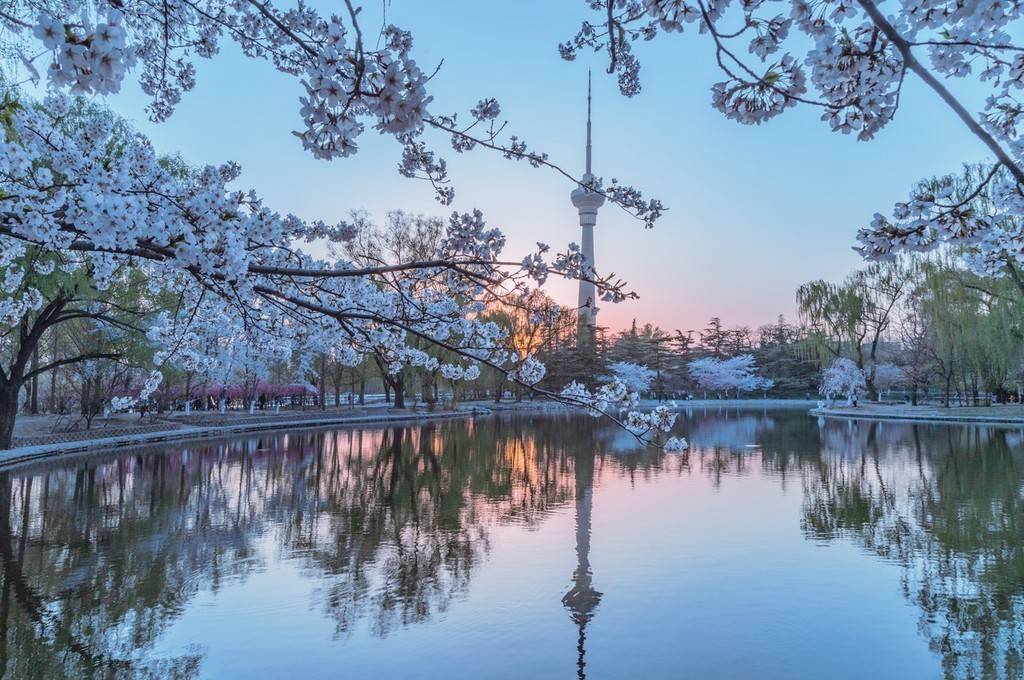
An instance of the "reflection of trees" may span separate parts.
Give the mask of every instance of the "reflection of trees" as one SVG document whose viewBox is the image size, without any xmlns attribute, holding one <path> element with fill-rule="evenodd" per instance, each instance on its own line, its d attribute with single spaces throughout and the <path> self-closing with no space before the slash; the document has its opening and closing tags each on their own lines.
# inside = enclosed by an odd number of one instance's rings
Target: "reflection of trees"
<svg viewBox="0 0 1024 680">
<path fill-rule="evenodd" d="M 714 485 L 720 485 L 724 477 L 747 475 L 754 472 L 758 454 L 763 467 L 784 476 L 788 462 L 794 457 L 805 458 L 808 451 L 817 450 L 817 431 L 812 431 L 805 413 L 801 411 L 771 412 L 755 409 L 709 408 L 696 409 L 686 408 L 677 421 L 690 442 L 690 453 L 683 459 L 709 478 Z"/>
<path fill-rule="evenodd" d="M 1024 502 L 1024 451 L 1013 445 L 1013 431 L 988 428 L 869 423 L 827 423 L 823 439 L 826 447 L 820 465 L 805 476 L 804 528 L 812 539 L 852 538 L 870 550 L 903 566 L 905 595 L 920 609 L 920 628 L 933 650 L 942 656 L 945 673 L 951 677 L 1021 677 L 1024 673 Z"/>
<path fill-rule="evenodd" d="M 202 649 L 171 650 L 165 659 L 159 640 L 200 591 L 215 590 L 264 568 L 275 555 L 298 564 L 316 586 L 315 611 L 331 618 L 340 638 L 363 626 L 382 636 L 442 612 L 461 597 L 489 547 L 491 528 L 499 523 L 540 524 L 549 513 L 572 502 L 576 513 L 576 567 L 564 601 L 578 630 L 578 672 L 584 674 L 586 627 L 599 608 L 601 579 L 590 572 L 590 521 L 594 491 L 609 472 L 635 479 L 668 474 L 707 474 L 713 483 L 758 472 L 803 488 L 803 529 L 811 540 L 849 539 L 902 567 L 905 596 L 920 610 L 920 628 L 953 676 L 1024 676 L 1024 528 L 1024 454 L 1019 433 L 1011 430 L 823 420 L 820 424 L 801 411 L 682 413 L 678 428 L 695 442 L 689 456 L 625 447 L 614 429 L 584 416 L 519 416 L 373 430 L 287 434 L 176 448 L 149 455 L 124 455 L 0 476 L 0 666 L 8 677 L 148 676 L 187 677 L 200 674 Z"/>
<path fill-rule="evenodd" d="M 754 464 L 786 485 L 793 478 L 801 484 L 804 498 L 802 526 L 808 537 L 815 540 L 850 539 L 877 555 L 902 565 L 904 595 L 920 610 L 920 630 L 941 657 L 948 677 L 1024 677 L 1024 451 L 1020 431 L 996 428 L 923 425 L 889 422 L 823 420 L 819 423 L 802 412 L 754 412 L 721 410 L 681 414 L 681 428 L 693 443 L 688 466 L 708 476 L 713 484 L 752 473 Z"/>
<path fill-rule="evenodd" d="M 757 411 L 752 411 L 721 409 L 698 409 L 695 415 L 691 409 L 687 409 L 679 419 L 684 423 L 684 430 L 693 450 L 702 453 L 749 453 L 747 445 L 755 443 L 764 432 L 774 427 L 774 419 Z"/>
<path fill-rule="evenodd" d="M 202 650 L 188 648 L 182 656 L 154 660 L 160 637 L 201 590 L 213 590 L 265 567 L 266 545 L 273 545 L 284 559 L 298 560 L 317 586 L 316 606 L 336 622 L 337 635 L 344 636 L 363 620 L 376 635 L 386 635 L 397 626 L 421 621 L 444 609 L 465 590 L 475 566 L 488 550 L 489 527 L 501 522 L 534 523 L 575 497 L 577 451 L 597 452 L 598 458 L 584 456 L 591 468 L 601 465 L 603 446 L 589 419 L 523 419 L 518 417 L 378 430 L 286 434 L 171 449 L 164 453 L 123 456 L 0 476 L 0 557 L 3 563 L 3 589 L 0 593 L 0 661 L 7 677 L 61 677 L 86 675 L 182 677 L 198 675 Z"/>
</svg>

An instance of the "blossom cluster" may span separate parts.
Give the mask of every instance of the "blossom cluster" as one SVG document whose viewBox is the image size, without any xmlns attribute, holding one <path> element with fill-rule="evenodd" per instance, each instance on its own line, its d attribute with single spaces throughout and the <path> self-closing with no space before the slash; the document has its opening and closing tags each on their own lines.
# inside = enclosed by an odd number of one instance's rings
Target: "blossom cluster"
<svg viewBox="0 0 1024 680">
<path fill-rule="evenodd" d="M 497 120 L 502 108 L 494 98 L 482 98 L 468 113 L 469 125 L 459 125 L 455 114 L 435 114 L 429 109 L 433 99 L 427 88 L 434 72 L 424 72 L 413 57 L 413 34 L 386 22 L 371 50 L 359 22 L 360 10 L 349 6 L 347 16 L 323 15 L 305 3 L 283 10 L 270 1 L 205 0 L 201 3 L 181 2 L 150 3 L 133 0 L 111 3 L 106 0 L 37 0 L 30 3 L 17 3 L 0 14 L 0 28 L 4 29 L 0 52 L 16 68 L 27 70 L 32 78 L 39 81 L 39 64 L 48 57 L 49 85 L 72 92 L 109 94 L 119 91 L 127 72 L 138 67 L 140 88 L 151 98 L 147 110 L 152 121 L 165 121 L 196 83 L 195 57 L 212 58 L 221 50 L 222 37 L 233 39 L 247 57 L 269 60 L 280 71 L 296 78 L 303 91 L 297 102 L 302 127 L 293 132 L 308 152 L 320 159 L 346 158 L 358 152 L 360 136 L 369 128 L 391 137 L 401 145 L 400 174 L 430 181 L 441 204 L 449 205 L 455 197 L 445 160 L 423 140 L 427 126 L 450 134 L 453 149 L 461 153 L 482 144 L 513 160 L 526 160 L 534 167 L 553 166 L 546 153 L 532 150 L 517 136 L 504 134 L 505 124 Z M 661 215 L 660 202 L 638 200 L 639 191 L 633 188 L 621 205 L 649 226 Z M 45 49 L 40 53 L 27 41 L 31 38 Z"/>
<path fill-rule="evenodd" d="M 608 367 L 611 371 L 613 378 L 622 381 L 630 391 L 642 393 L 648 390 L 656 375 L 655 371 L 646 366 L 623 361 L 613 363 Z"/>
<path fill-rule="evenodd" d="M 968 168 L 965 176 L 948 176 L 922 183 L 914 189 L 908 199 L 895 205 L 890 217 L 876 212 L 869 226 L 858 231 L 859 251 L 865 258 L 879 260 L 892 259 L 902 252 L 928 252 L 948 243 L 965 247 L 965 263 L 978 275 L 1001 278 L 1007 274 L 1007 265 L 1024 266 L 1024 202 L 1022 187 L 999 166 Z"/>
<path fill-rule="evenodd" d="M 830 400 L 837 394 L 845 395 L 850 401 L 859 391 L 864 389 L 866 384 L 865 373 L 853 361 L 847 358 L 841 357 L 834 360 L 823 373 L 820 392 Z"/>
<path fill-rule="evenodd" d="M 558 46 L 563 58 L 572 59 L 584 48 L 607 49 L 624 94 L 630 96 L 639 91 L 639 65 L 630 48 L 632 42 L 653 40 L 660 34 L 682 34 L 687 25 L 696 25 L 700 34 L 711 34 L 717 63 L 727 78 L 712 87 L 713 105 L 728 117 L 745 124 L 760 124 L 802 101 L 818 106 L 831 129 L 869 140 L 895 116 L 904 79 L 903 44 L 898 44 L 859 3 L 830 0 L 790 0 L 787 14 L 777 13 L 780 2 L 733 2 L 729 0 L 632 0 L 609 3 L 586 3 L 601 14 L 597 23 L 586 21 L 572 39 Z M 950 3 L 945 0 L 910 0 L 900 3 L 887 18 L 907 46 L 926 45 L 933 67 L 944 76 L 965 77 L 980 69 L 979 80 L 996 83 L 995 93 L 986 106 L 992 125 L 1009 124 L 1015 131 L 1021 107 L 1011 93 L 1023 85 L 1024 60 L 1013 43 L 1010 25 L 1024 13 L 1021 2 L 980 2 Z M 794 33 L 801 34 L 791 42 L 811 45 L 802 57 L 783 49 Z M 751 58 L 746 58 L 734 43 L 742 43 Z M 818 96 L 807 96 L 811 86 Z"/>
<path fill-rule="evenodd" d="M 52 84 L 62 87 L 68 87 L 74 92 L 97 94 L 109 94 L 119 90 L 126 71 L 134 66 L 136 59 L 136 49 L 127 45 L 123 12 L 111 7 L 102 21 L 93 24 L 87 13 L 83 12 L 79 23 L 65 23 L 64 19 L 45 13 L 39 14 L 33 33 L 53 55 L 47 74 Z"/>
<path fill-rule="evenodd" d="M 438 360 L 412 344 L 415 337 L 443 343 L 462 353 L 472 365 L 444 367 L 448 376 L 472 381 L 480 374 L 476 361 L 503 362 L 500 327 L 479 317 L 481 285 L 507 277 L 497 262 L 505 242 L 500 230 L 488 227 L 479 212 L 452 215 L 438 258 L 473 259 L 462 273 L 440 265 L 413 269 L 397 287 L 385 286 L 371 274 L 349 274 L 352 262 L 318 260 L 295 247 L 313 237 L 351 238 L 351 225 L 326 226 L 271 212 L 254 193 L 229 189 L 240 168 L 232 164 L 186 172 L 162 162 L 146 139 L 116 124 L 103 110 L 82 110 L 81 104 L 53 94 L 41 105 L 20 106 L 10 113 L 10 135 L 0 140 L 0 189 L 4 196 L 2 248 L 6 291 L 0 303 L 6 326 L 43 304 L 38 290 L 22 285 L 24 270 L 13 264 L 29 243 L 58 255 L 62 274 L 87 271 L 100 288 L 128 267 L 144 273 L 154 295 L 162 291 L 181 299 L 180 314 L 162 314 L 152 320 L 146 336 L 157 350 L 156 364 L 171 361 L 206 376 L 227 379 L 232 371 L 265 372 L 272 363 L 329 352 L 348 365 L 356 365 L 368 351 L 380 354 L 395 373 L 407 365 L 438 369 Z M 52 273 L 53 262 L 39 264 Z"/>
<path fill-rule="evenodd" d="M 593 391 L 577 381 L 571 381 L 558 395 L 567 403 L 587 409 L 592 416 L 597 417 L 617 411 L 623 414 L 620 424 L 643 441 L 651 441 L 672 430 L 678 414 L 675 410 L 675 404 L 659 405 L 646 413 L 638 410 L 639 396 L 637 392 L 631 391 L 623 381 L 617 377 L 613 378 Z M 685 450 L 687 446 L 685 438 L 669 437 L 663 444 L 664 451 L 675 452 Z"/>
<path fill-rule="evenodd" d="M 232 188 L 241 171 L 235 162 L 195 169 L 159 157 L 150 142 L 104 112 L 63 96 L 62 92 L 111 94 L 120 90 L 127 72 L 137 68 L 152 121 L 165 121 L 196 81 L 192 57 L 209 58 L 218 53 L 222 36 L 232 38 L 247 56 L 266 60 L 301 83 L 299 140 L 316 158 L 336 159 L 357 153 L 359 136 L 369 128 L 394 138 L 403 146 L 400 174 L 430 180 L 443 204 L 452 201 L 445 161 L 426 145 L 422 133 L 427 126 L 449 133 L 456 151 L 468 150 L 480 143 L 536 167 L 553 166 L 546 154 L 531 149 L 515 135 L 501 140 L 500 104 L 484 98 L 470 111 L 470 125 L 459 128 L 456 117 L 430 114 L 429 79 L 412 57 L 412 35 L 386 25 L 372 50 L 364 40 L 353 7 L 347 17 L 324 17 L 305 3 L 284 11 L 267 2 L 206 1 L 201 4 L 40 0 L 0 13 L 4 59 L 14 54 L 37 80 L 36 64 L 46 61 L 51 95 L 37 106 L 15 89 L 4 91 L 4 135 L 0 136 L 1 252 L 14 253 L 28 243 L 55 257 L 33 266 L 38 274 L 87 275 L 100 291 L 136 271 L 150 296 L 177 300 L 175 311 L 151 318 L 146 333 L 157 367 L 174 364 L 222 383 L 236 375 L 256 383 L 275 365 L 292 361 L 301 374 L 316 356 L 327 354 L 350 366 L 372 352 L 392 374 L 410 366 L 438 372 L 452 380 L 476 380 L 484 363 L 531 387 L 544 378 L 544 365 L 531 356 L 512 368 L 501 346 L 502 329 L 480 317 L 484 297 L 522 293 L 529 278 L 541 284 L 548 274 L 592 278 L 605 301 L 629 298 L 620 281 L 601 279 L 573 248 L 547 263 L 545 245 L 518 267 L 498 260 L 506 242 L 501 230 L 487 226 L 480 212 L 453 213 L 442 244 L 430 262 L 396 275 L 361 271 L 350 261 L 316 259 L 300 246 L 322 238 L 339 243 L 354 238 L 352 224 L 312 222 L 273 211 L 254 192 Z M 43 304 L 42 293 L 18 280 L 18 267 L 6 267 L 8 290 L 0 299 L 0 314 L 11 324 Z M 649 226 L 663 213 L 662 203 L 614 180 L 603 193 Z M 616 384 L 601 387 L 589 407 L 637 402 Z M 418 346 L 422 341 L 455 353 L 466 363 L 441 362 Z M 138 390 L 144 400 L 159 389 L 158 371 Z M 33 38 L 44 50 L 25 49 Z M 665 419 L 651 415 L 652 428 Z"/>
<path fill-rule="evenodd" d="M 605 3 L 586 0 L 586 7 L 599 13 L 596 21 L 584 21 L 574 38 L 558 47 L 563 57 L 571 60 L 583 49 L 608 50 L 611 71 L 617 71 L 623 94 L 630 96 L 639 91 L 639 66 L 630 48 L 632 42 L 652 40 L 663 34 L 680 34 L 691 23 L 707 38 L 725 78 L 712 86 L 712 105 L 728 117 L 746 124 L 760 124 L 799 104 L 817 107 L 832 131 L 872 140 L 895 117 L 906 78 L 919 77 L 967 123 L 968 131 L 981 139 L 1013 178 L 975 179 L 962 195 L 984 190 L 992 208 L 950 202 L 951 185 L 915 192 L 909 202 L 898 204 L 891 217 L 880 215 L 858 235 L 863 255 L 872 258 L 890 257 L 896 252 L 929 249 L 947 241 L 969 246 L 969 265 L 980 273 L 1001 275 L 1007 263 L 1020 264 L 1024 245 L 1019 222 L 1024 182 L 1024 106 L 1019 97 L 1024 85 L 1024 47 L 1019 43 L 1024 4 L 1018 1 L 954 2 L 947 0 L 905 0 L 895 3 L 806 0 L 735 2 L 731 0 L 625 0 Z M 981 131 L 942 80 L 971 78 L 986 96 L 977 117 Z M 780 4 L 788 6 L 788 13 L 778 13 Z"/>
<path fill-rule="evenodd" d="M 706 357 L 692 361 L 688 365 L 689 372 L 702 389 L 721 393 L 733 390 L 738 392 L 762 389 L 770 389 L 774 384 L 772 380 L 756 375 L 756 365 L 754 357 L 748 353 L 725 359 L 719 359 L 715 357 Z"/>
<path fill-rule="evenodd" d="M 546 372 L 546 368 L 544 364 L 532 356 L 526 356 L 517 368 L 508 375 L 511 379 L 529 386 L 535 385 L 543 379 Z"/>
</svg>

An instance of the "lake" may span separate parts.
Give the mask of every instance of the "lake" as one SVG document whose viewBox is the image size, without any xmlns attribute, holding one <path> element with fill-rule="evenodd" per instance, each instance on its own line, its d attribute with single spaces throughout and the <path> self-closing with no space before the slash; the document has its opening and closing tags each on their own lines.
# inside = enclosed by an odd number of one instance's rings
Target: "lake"
<svg viewBox="0 0 1024 680">
<path fill-rule="evenodd" d="M 639 447 L 631 436 L 604 421 L 568 413 L 520 414 L 377 429 L 314 430 L 175 444 L 39 465 L 0 475 L 2 586 L 0 597 L 0 665 L 6 678 L 120 677 L 285 678 L 622 678 L 626 677 L 849 678 L 1022 677 L 1024 670 L 1024 437 L 1017 428 L 814 419 L 802 409 L 695 409 L 682 413 L 674 430 L 687 436 L 693 448 L 682 456 Z"/>
</svg>

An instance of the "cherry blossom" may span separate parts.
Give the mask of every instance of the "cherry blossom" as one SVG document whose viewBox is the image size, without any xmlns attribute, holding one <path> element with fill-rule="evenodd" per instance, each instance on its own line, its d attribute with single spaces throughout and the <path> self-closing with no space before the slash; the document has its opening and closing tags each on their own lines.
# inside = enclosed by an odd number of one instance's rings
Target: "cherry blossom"
<svg viewBox="0 0 1024 680">
<path fill-rule="evenodd" d="M 737 392 L 771 388 L 774 384 L 772 380 L 758 376 L 753 372 L 757 369 L 754 357 L 748 354 L 744 354 L 726 359 L 720 359 L 713 357 L 707 357 L 695 360 L 688 364 L 689 372 L 703 389 L 720 393 L 726 393 L 733 389 Z"/>
<path fill-rule="evenodd" d="M 300 89 L 297 113 L 303 125 L 293 133 L 313 156 L 326 160 L 346 158 L 358 153 L 360 140 L 368 129 L 391 137 L 401 145 L 400 175 L 430 181 L 441 204 L 449 205 L 455 196 L 445 161 L 425 135 L 432 130 L 447 138 L 456 153 L 484 147 L 512 160 L 526 160 L 531 166 L 551 168 L 576 184 L 578 180 L 514 134 L 507 133 L 499 102 L 492 97 L 481 98 L 461 122 L 457 113 L 437 113 L 429 85 L 441 66 L 420 67 L 413 54 L 415 42 L 410 32 L 385 23 L 374 40 L 364 39 L 360 8 L 345 0 L 343 12 L 326 17 L 304 3 L 282 10 L 268 0 L 211 0 L 154 4 L 133 0 L 113 3 L 106 0 L 35 0 L 0 10 L 0 26 L 5 30 L 1 54 L 18 55 L 11 65 L 24 68 L 34 80 L 43 67 L 50 87 L 76 93 L 107 94 L 119 92 L 128 73 L 137 70 L 140 87 L 151 99 L 146 111 L 153 121 L 165 121 L 196 83 L 195 59 L 215 58 L 225 38 L 235 41 L 247 57 L 269 61 L 278 70 L 295 78 Z M 606 193 L 610 200 L 651 227 L 664 209 L 657 199 L 645 199 L 636 188 L 617 185 Z"/>
<path fill-rule="evenodd" d="M 1022 214 L 1024 178 L 1024 106 L 1019 97 L 1024 84 L 1024 45 L 1020 44 L 1024 4 L 1018 0 L 974 2 L 939 0 L 790 0 L 736 2 L 729 0 L 586 0 L 582 4 L 594 13 L 559 50 L 564 59 L 574 59 L 584 50 L 606 51 L 609 72 L 617 75 L 621 92 L 631 97 L 640 91 L 640 63 L 635 44 L 690 33 L 707 43 L 723 78 L 711 86 L 711 104 L 726 116 L 741 123 L 760 125 L 799 105 L 815 107 L 831 130 L 863 140 L 874 140 L 897 115 L 907 78 L 918 78 L 941 105 L 948 107 L 992 157 L 987 169 L 955 195 L 950 186 L 919 186 L 887 216 L 880 213 L 858 235 L 861 253 L 869 259 L 889 258 L 900 252 L 927 250 L 947 242 L 968 246 L 968 264 L 980 274 L 1013 275 L 1024 290 L 1024 277 L 1019 277 L 1024 242 L 1016 215 Z M 973 89 L 985 94 L 973 113 L 946 81 L 970 78 Z M 974 198 L 983 192 L 988 200 L 980 212 Z"/>
<path fill-rule="evenodd" d="M 517 369 L 510 374 L 510 378 L 527 385 L 534 385 L 540 382 L 545 375 L 546 369 L 543 363 L 531 356 L 527 356 L 521 363 Z"/>
<path fill-rule="evenodd" d="M 52 254 L 63 273 L 87 273 L 101 290 L 133 271 L 142 274 L 150 294 L 178 300 L 174 312 L 166 311 L 149 320 L 145 335 L 153 349 L 156 368 L 175 365 L 211 382 L 226 384 L 238 376 L 253 387 L 267 378 L 272 365 L 293 364 L 298 376 L 311 369 L 313 358 L 327 353 L 346 365 L 356 365 L 370 352 L 382 358 L 387 370 L 395 374 L 408 366 L 436 370 L 450 380 L 476 380 L 484 364 L 533 390 L 546 373 L 543 364 L 531 356 L 517 360 L 505 353 L 502 328 L 481 316 L 489 301 L 526 295 L 537 275 L 519 262 L 502 260 L 506 237 L 478 212 L 452 214 L 437 250 L 430 259 L 392 266 L 360 267 L 349 261 L 316 259 L 301 248 L 314 239 L 350 240 L 354 228 L 349 224 L 326 225 L 272 212 L 254 192 L 232 188 L 241 169 L 233 163 L 188 170 L 162 161 L 149 142 L 102 111 L 54 93 L 42 104 L 9 105 L 10 134 L 0 141 L 0 189 L 4 198 L 0 220 L 0 241 L 7 294 L 0 295 L 0 316 L 8 328 L 44 302 L 38 289 L 21 285 L 25 270 L 16 264 L 27 244 Z M 599 414 L 637 403 L 621 383 L 602 387 L 595 400 L 566 400 Z M 564 264 L 572 257 L 563 253 L 549 267 L 546 246 L 529 257 L 536 269 L 570 277 L 582 275 L 582 265 Z M 611 299 L 626 299 L 620 283 L 594 279 L 599 292 Z M 417 345 L 422 340 L 460 358 L 442 364 Z M 154 370 L 136 397 L 143 402 L 159 388 L 160 370 Z M 667 416 L 660 414 L 638 436 L 663 426 Z M 117 403 L 123 409 L 136 403 L 127 396 Z M 559 394 L 540 390 L 540 394 L 560 400 Z"/>
<path fill-rule="evenodd" d="M 853 360 L 841 357 L 834 360 L 823 373 L 820 391 L 830 402 L 837 393 L 846 396 L 849 403 L 856 397 L 857 393 L 865 388 L 866 383 L 864 371 L 857 367 Z"/>
<path fill-rule="evenodd" d="M 455 113 L 438 113 L 429 86 L 438 69 L 417 64 L 412 33 L 386 24 L 373 41 L 364 38 L 359 9 L 347 0 L 340 15 L 325 16 L 303 4 L 284 10 L 261 0 L 207 0 L 199 4 L 50 0 L 34 0 L 0 10 L 2 55 L 35 80 L 43 66 L 50 95 L 37 106 L 15 86 L 4 83 L 4 119 L 9 129 L 0 142 L 0 244 L 4 253 L 16 253 L 27 244 L 53 254 L 61 273 L 87 273 L 102 290 L 130 271 L 142 273 L 150 292 L 178 299 L 176 311 L 152 318 L 145 337 L 152 345 L 156 367 L 176 365 L 226 384 L 232 374 L 256 385 L 274 362 L 296 361 L 300 373 L 316 355 L 327 353 L 353 365 L 372 352 L 394 373 L 410 365 L 438 371 L 452 380 L 475 380 L 484 364 L 547 396 L 561 400 L 560 393 L 537 389 L 545 368 L 531 356 L 518 361 L 504 353 L 501 328 L 479 316 L 489 300 L 520 296 L 552 275 L 593 280 L 602 301 L 618 302 L 635 296 L 621 280 L 600 276 L 573 246 L 550 257 L 547 245 L 519 260 L 502 260 L 506 236 L 486 223 L 481 212 L 452 213 L 443 244 L 431 259 L 392 267 L 359 267 L 350 261 L 315 258 L 302 248 L 316 240 L 340 242 L 354 237 L 353 225 L 307 220 L 274 212 L 252 191 L 234 187 L 241 169 L 232 162 L 195 169 L 164 161 L 148 141 L 106 115 L 69 116 L 83 105 L 65 94 L 115 94 L 131 72 L 150 99 L 147 111 L 153 122 L 165 121 L 196 82 L 195 58 L 214 58 L 225 38 L 234 41 L 246 56 L 266 61 L 297 80 L 299 143 L 317 159 L 337 160 L 357 155 L 361 137 L 368 129 L 392 138 L 401 146 L 400 175 L 430 181 L 441 204 L 450 204 L 454 195 L 445 160 L 432 145 L 429 134 L 445 136 L 456 154 L 483 147 L 510 159 L 552 169 L 580 187 L 582 183 L 507 129 L 497 99 L 482 97 L 462 121 Z M 650 227 L 663 214 L 664 205 L 616 179 L 591 178 L 586 185 Z M 13 285 L 0 297 L 0 319 L 10 324 L 43 304 L 40 290 Z M 568 400 L 595 413 L 636 405 L 637 395 L 615 380 L 587 399 Z M 441 364 L 417 346 L 420 340 L 454 354 L 459 360 Z M 631 419 L 650 423 L 646 431 L 664 430 L 670 416 L 658 411 Z M 138 392 L 143 401 L 159 388 L 156 369 Z M 20 272 L 13 265 L 4 271 L 14 284 Z"/>
<path fill-rule="evenodd" d="M 614 362 L 609 367 L 613 377 L 621 381 L 630 391 L 642 393 L 648 390 L 652 382 L 656 376 L 655 372 L 646 366 L 628 362 Z"/>
</svg>

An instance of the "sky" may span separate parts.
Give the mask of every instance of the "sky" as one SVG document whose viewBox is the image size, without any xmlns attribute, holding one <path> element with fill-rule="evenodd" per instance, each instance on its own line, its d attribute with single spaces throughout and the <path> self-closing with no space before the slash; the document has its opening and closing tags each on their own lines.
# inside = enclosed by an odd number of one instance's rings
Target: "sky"
<svg viewBox="0 0 1024 680">
<path fill-rule="evenodd" d="M 801 106 L 761 126 L 745 126 L 728 120 L 710 106 L 710 87 L 720 79 L 708 38 L 691 31 L 638 45 L 643 91 L 629 100 L 619 94 L 614 77 L 605 74 L 606 55 L 589 53 L 570 63 L 559 58 L 556 45 L 572 36 L 583 19 L 595 19 L 584 0 L 523 0 L 485 3 L 460 0 L 390 0 L 386 20 L 414 33 L 414 56 L 425 71 L 444 61 L 431 87 L 433 113 L 467 112 L 480 98 L 496 97 L 510 130 L 572 172 L 583 174 L 587 69 L 593 68 L 594 171 L 607 180 L 614 177 L 662 200 L 669 209 L 653 231 L 612 205 L 601 209 L 595 236 L 597 268 L 624 278 L 641 299 L 600 308 L 599 323 L 617 331 L 635 320 L 668 329 L 701 329 L 712 315 L 729 325 L 759 326 L 783 314 L 795 318 L 795 287 L 814 278 L 840 279 L 862 263 L 852 249 L 856 232 L 877 212 L 887 212 L 921 178 L 955 171 L 962 162 L 984 159 L 984 149 L 932 92 L 913 79 L 907 83 L 896 119 L 871 143 L 831 132 L 816 109 Z M 347 159 L 320 161 L 303 151 L 292 131 L 300 128 L 298 79 L 276 72 L 268 62 L 247 59 L 226 39 L 217 58 L 197 61 L 197 83 L 168 122 L 151 124 L 144 115 L 145 98 L 131 74 L 123 91 L 106 99 L 111 108 L 133 121 L 164 152 L 178 152 L 191 163 L 239 162 L 244 170 L 238 187 L 255 189 L 273 210 L 334 222 L 362 208 L 380 219 L 390 208 L 441 216 L 477 208 L 509 237 L 506 254 L 519 259 L 542 241 L 558 249 L 580 238 L 577 214 L 569 199 L 572 183 L 547 169 L 535 169 L 485 150 L 456 155 L 440 134 L 426 138 L 447 157 L 457 196 L 451 208 L 438 204 L 428 183 L 401 177 L 396 170 L 401 151 L 397 143 L 370 130 L 361 137 L 361 152 Z M 366 1 L 362 24 L 371 37 L 381 22 L 382 4 Z M 545 286 L 560 303 L 575 304 L 575 287 L 567 281 Z M 312 3 L 328 13 L 342 10 L 339 0 Z"/>
</svg>

